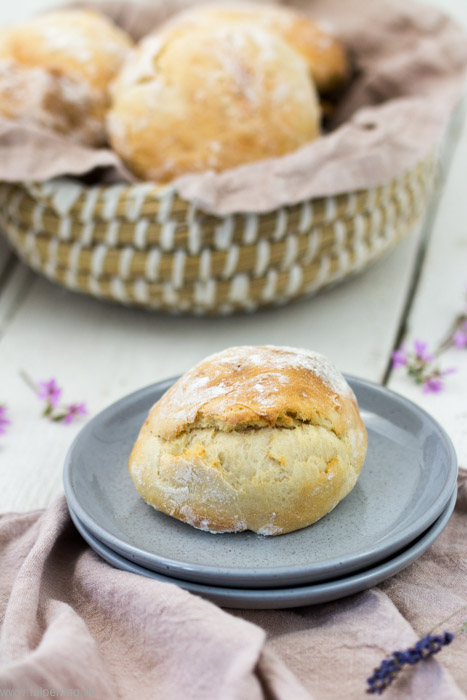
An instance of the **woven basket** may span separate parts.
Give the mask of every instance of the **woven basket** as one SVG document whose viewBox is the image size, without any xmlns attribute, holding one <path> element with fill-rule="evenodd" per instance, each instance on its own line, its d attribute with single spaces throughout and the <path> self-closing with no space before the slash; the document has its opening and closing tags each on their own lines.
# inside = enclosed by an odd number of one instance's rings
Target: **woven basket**
<svg viewBox="0 0 467 700">
<path fill-rule="evenodd" d="M 264 214 L 237 214 L 221 218 L 205 213 L 183 200 L 168 186 L 162 188 L 151 184 L 88 187 L 69 180 L 55 180 L 40 184 L 0 184 L 0 223 L 17 252 L 32 268 L 70 289 L 125 304 L 169 311 L 218 314 L 249 310 L 268 305 L 286 302 L 315 292 L 362 269 L 392 247 L 412 229 L 423 213 L 433 179 L 435 159 L 431 156 L 389 184 L 371 189 L 308 201 Z"/>
</svg>

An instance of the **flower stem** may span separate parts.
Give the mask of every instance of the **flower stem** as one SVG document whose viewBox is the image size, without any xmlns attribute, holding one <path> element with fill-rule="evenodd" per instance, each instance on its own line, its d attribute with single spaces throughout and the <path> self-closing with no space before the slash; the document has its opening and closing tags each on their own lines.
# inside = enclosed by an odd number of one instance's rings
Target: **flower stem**
<svg viewBox="0 0 467 700">
<path fill-rule="evenodd" d="M 453 346 L 453 337 L 457 330 L 458 331 L 467 320 L 467 314 L 459 314 L 452 324 L 449 332 L 442 342 L 441 342 L 436 350 L 435 350 L 434 354 L 437 358 L 448 349 Z"/>
<path fill-rule="evenodd" d="M 27 373 L 23 370 L 19 370 L 19 375 L 23 380 L 28 387 L 36 394 L 37 394 L 38 390 L 37 386 L 35 383 Z"/>
<path fill-rule="evenodd" d="M 429 630 L 428 634 L 432 634 L 435 630 L 443 625 L 448 621 L 463 611 L 467 609 L 467 604 L 465 604 L 455 611 L 450 615 L 441 621 L 436 624 L 431 630 Z M 465 631 L 465 627 L 467 624 L 466 622 L 464 622 L 461 627 L 462 627 L 461 631 Z M 456 634 L 460 632 L 456 631 Z"/>
</svg>

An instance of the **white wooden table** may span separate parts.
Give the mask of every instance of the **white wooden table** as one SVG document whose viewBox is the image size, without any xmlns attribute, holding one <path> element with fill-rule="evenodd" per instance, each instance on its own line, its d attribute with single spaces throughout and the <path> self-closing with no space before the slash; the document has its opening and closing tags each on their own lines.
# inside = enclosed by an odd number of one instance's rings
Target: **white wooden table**
<svg viewBox="0 0 467 700">
<path fill-rule="evenodd" d="M 425 221 L 397 249 L 362 275 L 310 300 L 282 308 L 234 318 L 176 318 L 113 306 L 65 291 L 33 273 L 19 262 L 0 235 L 0 404 L 7 404 L 12 423 L 6 435 L 0 436 L 0 511 L 24 511 L 46 506 L 62 489 L 61 476 L 65 453 L 82 424 L 54 424 L 40 417 L 40 404 L 21 379 L 18 371 L 25 370 L 37 381 L 55 377 L 64 388 L 66 401 L 86 400 L 91 415 L 132 390 L 182 372 L 209 353 L 236 344 L 285 344 L 311 348 L 326 354 L 343 371 L 385 384 L 423 406 L 443 424 L 455 443 L 460 463 L 467 467 L 467 350 L 449 350 L 442 363 L 456 366 L 459 371 L 447 379 L 445 392 L 438 395 L 426 395 L 400 372 L 390 371 L 392 350 L 401 342 L 421 338 L 434 347 L 444 338 L 452 322 L 465 305 L 467 277 L 467 121 L 458 115 L 447 136 L 440 182 Z M 24 0 L 20 3 L 0 3 L 0 25 L 19 20 L 54 3 L 50 0 Z M 431 0 L 467 25 L 467 3 L 463 0 Z"/>
</svg>

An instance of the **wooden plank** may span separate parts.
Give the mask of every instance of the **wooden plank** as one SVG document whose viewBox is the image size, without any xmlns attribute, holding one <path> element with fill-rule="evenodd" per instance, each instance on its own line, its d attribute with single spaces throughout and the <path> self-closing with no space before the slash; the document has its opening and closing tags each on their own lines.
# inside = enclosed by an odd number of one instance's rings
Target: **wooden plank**
<svg viewBox="0 0 467 700">
<path fill-rule="evenodd" d="M 34 281 L 34 274 L 22 263 L 12 256 L 4 272 L 4 277 L 0 277 L 0 341 L 7 331 L 9 324 L 16 314 L 27 295 Z"/>
<path fill-rule="evenodd" d="M 0 284 L 1 286 L 2 277 L 8 262 L 11 256 L 11 250 L 6 240 L 2 238 L 0 232 Z"/>
<path fill-rule="evenodd" d="M 428 249 L 419 285 L 415 294 L 404 339 L 410 344 L 415 338 L 425 340 L 434 348 L 443 341 L 454 319 L 466 306 L 467 264 L 467 228 L 465 216 L 465 183 L 467 179 L 467 123 L 465 123 L 461 139 L 446 184 L 440 206 L 437 213 L 432 237 Z M 446 379 L 446 388 L 443 393 L 435 395 L 424 394 L 406 378 L 402 371 L 392 372 L 389 383 L 390 388 L 402 393 L 422 406 L 438 419 L 453 439 L 461 464 L 467 467 L 467 350 L 450 349 L 442 358 L 442 366 L 456 366 L 458 371 Z"/>
</svg>

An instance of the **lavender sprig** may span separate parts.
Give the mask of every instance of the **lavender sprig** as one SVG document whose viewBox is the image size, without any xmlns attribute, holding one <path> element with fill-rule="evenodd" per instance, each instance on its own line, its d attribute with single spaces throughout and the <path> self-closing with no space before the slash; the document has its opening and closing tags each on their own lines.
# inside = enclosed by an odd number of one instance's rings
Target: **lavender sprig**
<svg viewBox="0 0 467 700">
<path fill-rule="evenodd" d="M 63 391 L 54 378 L 47 381 L 41 381 L 36 384 L 23 370 L 20 375 L 26 383 L 36 395 L 40 399 L 44 402 L 42 416 L 54 422 L 62 422 L 65 424 L 69 424 L 79 417 L 87 415 L 88 411 L 84 402 L 67 404 L 61 404 L 60 401 Z"/>
<path fill-rule="evenodd" d="M 394 651 L 388 658 L 384 659 L 378 667 L 374 669 L 373 673 L 367 680 L 367 693 L 381 695 L 397 678 L 399 674 L 405 667 L 415 665 L 420 662 L 428 659 L 439 652 L 453 641 L 455 637 L 467 631 L 467 620 L 464 620 L 454 632 L 445 632 L 438 634 L 432 634 L 435 630 L 462 612 L 467 609 L 467 603 L 438 623 L 421 639 L 412 646 L 403 651 Z"/>
<path fill-rule="evenodd" d="M 429 634 L 404 651 L 394 651 L 390 657 L 383 660 L 379 666 L 375 668 L 373 674 L 367 679 L 368 687 L 366 692 L 370 694 L 377 694 L 381 695 L 387 687 L 391 685 L 405 666 L 412 666 L 438 653 L 445 646 L 450 644 L 453 640 L 455 635 L 449 632 L 445 632 L 440 635 L 435 635 Z"/>
</svg>

